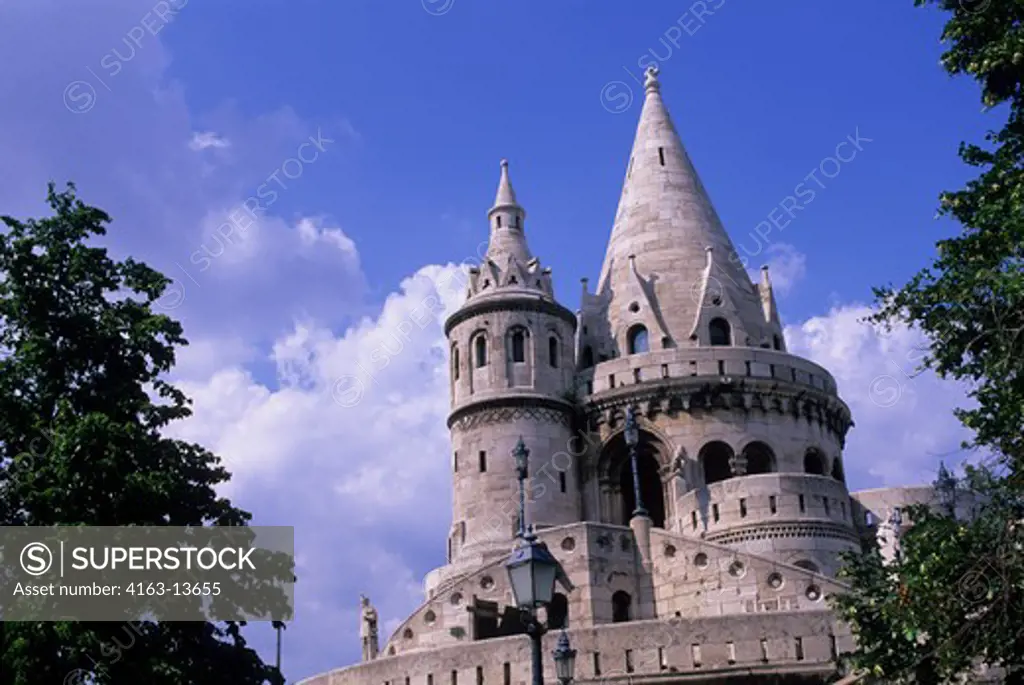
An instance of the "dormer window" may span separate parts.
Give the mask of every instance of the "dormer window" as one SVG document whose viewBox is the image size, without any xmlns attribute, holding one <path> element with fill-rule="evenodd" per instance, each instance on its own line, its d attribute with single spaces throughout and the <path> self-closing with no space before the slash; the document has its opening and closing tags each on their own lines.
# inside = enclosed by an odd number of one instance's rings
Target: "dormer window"
<svg viewBox="0 0 1024 685">
<path fill-rule="evenodd" d="M 518 280 L 515 276 L 511 276 L 508 281 L 509 285 L 514 285 L 518 284 Z"/>
<path fill-rule="evenodd" d="M 715 318 L 710 321 L 709 326 L 709 332 L 710 344 L 713 346 L 728 346 L 732 344 L 731 337 L 731 328 L 729 323 L 725 319 L 719 318 Z"/>
<path fill-rule="evenodd" d="M 627 338 L 627 346 L 630 354 L 637 354 L 649 352 L 649 338 L 647 329 L 641 325 L 636 325 L 630 329 Z"/>
</svg>

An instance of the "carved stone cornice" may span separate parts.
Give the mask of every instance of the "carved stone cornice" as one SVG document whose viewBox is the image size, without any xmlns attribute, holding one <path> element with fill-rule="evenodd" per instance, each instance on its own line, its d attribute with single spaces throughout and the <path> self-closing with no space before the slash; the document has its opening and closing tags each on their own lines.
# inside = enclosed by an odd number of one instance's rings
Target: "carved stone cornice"
<svg viewBox="0 0 1024 685">
<path fill-rule="evenodd" d="M 448 429 L 456 427 L 460 430 L 468 430 L 483 425 L 513 421 L 524 418 L 541 422 L 558 423 L 570 427 L 577 408 L 568 402 L 544 396 L 530 395 L 520 395 L 489 398 L 463 405 L 451 413 L 447 421 Z"/>
<path fill-rule="evenodd" d="M 449 316 L 444 325 L 444 332 L 447 337 L 453 328 L 461 322 L 478 315 L 502 311 L 529 311 L 547 314 L 561 319 L 570 325 L 575 333 L 577 322 L 575 314 L 568 309 L 551 299 L 528 293 L 513 292 L 496 296 L 467 301 L 462 307 Z"/>
<path fill-rule="evenodd" d="M 595 429 L 603 424 L 616 425 L 627 406 L 634 406 L 642 417 L 651 418 L 658 414 L 701 411 L 735 410 L 750 412 L 754 410 L 805 419 L 810 422 L 815 422 L 834 433 L 841 444 L 845 444 L 845 435 L 853 424 L 849 408 L 840 398 L 830 393 L 779 379 L 745 378 L 725 380 L 717 376 L 693 376 L 689 377 L 661 379 L 617 387 L 590 396 L 585 402 L 583 408 L 588 424 Z"/>
</svg>

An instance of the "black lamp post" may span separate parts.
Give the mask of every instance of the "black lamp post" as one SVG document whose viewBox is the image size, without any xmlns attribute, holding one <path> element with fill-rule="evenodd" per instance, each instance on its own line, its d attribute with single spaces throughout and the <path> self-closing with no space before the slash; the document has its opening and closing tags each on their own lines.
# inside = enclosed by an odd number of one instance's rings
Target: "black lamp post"
<svg viewBox="0 0 1024 685">
<path fill-rule="evenodd" d="M 949 470 L 941 462 L 935 486 L 940 503 L 950 516 L 956 516 L 957 480 Z"/>
<path fill-rule="evenodd" d="M 547 629 L 537 618 L 537 609 L 548 605 L 552 601 L 556 581 L 562 583 L 570 592 L 572 588 L 560 564 L 543 542 L 539 541 L 525 522 L 525 483 L 529 451 L 521 438 L 512 453 L 515 460 L 520 493 L 520 521 L 517 544 L 506 563 L 506 567 L 515 604 L 520 609 L 527 633 L 531 639 L 532 669 L 532 685 L 543 685 L 542 648 L 542 638 Z"/>
<path fill-rule="evenodd" d="M 639 430 L 632 406 L 626 408 L 624 432 L 624 438 L 629 450 L 631 462 L 635 502 L 635 508 L 631 515 L 647 517 L 648 513 L 643 505 L 639 479 L 637 450 L 639 442 Z"/>
<path fill-rule="evenodd" d="M 556 648 L 552 653 L 556 669 L 556 677 L 561 685 L 569 685 L 574 679 L 576 650 L 571 648 L 567 633 L 563 630 L 560 634 Z"/>
</svg>

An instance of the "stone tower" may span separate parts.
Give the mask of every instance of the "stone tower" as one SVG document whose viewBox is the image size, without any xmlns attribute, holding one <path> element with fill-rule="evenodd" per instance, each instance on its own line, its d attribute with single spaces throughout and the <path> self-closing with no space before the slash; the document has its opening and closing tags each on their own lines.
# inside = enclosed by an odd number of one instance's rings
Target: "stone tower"
<svg viewBox="0 0 1024 685">
<path fill-rule="evenodd" d="M 656 71 L 647 72 L 642 110 L 596 293 L 584 286 L 580 310 L 574 315 L 554 298 L 550 272 L 530 252 L 524 232 L 526 214 L 513 190 L 504 161 L 496 199 L 488 213 L 490 237 L 483 263 L 468 272 L 467 300 L 444 324 L 450 350 L 453 511 L 446 563 L 426 575 L 423 601 L 394 631 L 377 659 L 307 680 L 306 685 L 457 684 L 514 685 L 533 677 L 525 625 L 514 603 L 505 566 L 518 525 L 518 487 L 512 450 L 521 436 L 530 453 L 527 516 L 542 541 L 563 566 L 572 588 L 554 594 L 542 618 L 552 630 L 541 652 L 551 654 L 557 629 L 566 629 L 577 652 L 578 681 L 673 685 L 677 683 L 833 683 L 839 654 L 854 646 L 849 627 L 837 621 L 824 597 L 848 589 L 835 578 L 840 552 L 857 549 L 862 538 L 893 537 L 891 511 L 935 499 L 931 488 L 887 488 L 850 494 L 845 481 L 841 455 L 852 419 L 828 370 L 787 352 L 767 267 L 753 281 L 724 229 L 662 100 Z M 627 415 L 634 417 L 636 431 L 624 431 Z M 545 658 L 546 678 L 554 682 L 552 664 Z"/>
<path fill-rule="evenodd" d="M 849 411 L 837 395 L 834 379 L 824 368 L 786 352 L 767 267 L 763 267 L 757 285 L 748 276 L 675 129 L 661 95 L 656 69 L 647 71 L 645 100 L 596 294 L 585 293 L 580 319 L 580 381 L 588 391 L 585 406 L 601 447 L 585 470 L 590 498 L 586 512 L 598 520 L 626 525 L 635 503 L 621 430 L 625 406 L 638 408 L 643 436 L 640 463 L 641 494 L 656 527 L 762 554 L 829 574 L 837 568 L 837 553 L 858 546 L 843 475 L 841 451 L 850 420 Z"/>
<path fill-rule="evenodd" d="M 449 343 L 452 410 L 448 422 L 452 437 L 453 521 L 449 537 L 449 558 L 458 567 L 507 553 L 518 525 L 516 468 L 510 453 L 521 436 L 531 453 L 530 471 L 547 471 L 553 476 L 545 486 L 530 488 L 528 514 L 530 523 L 540 527 L 569 523 L 580 519 L 578 483 L 566 464 L 552 464 L 555 453 L 563 452 L 570 438 L 574 406 L 570 397 L 575 371 L 574 346 L 576 316 L 554 300 L 551 272 L 530 253 L 525 234 L 526 212 L 518 202 L 509 177 L 508 161 L 503 160 L 496 199 L 488 214 L 490 233 L 488 250 L 480 266 L 469 270 L 467 300 L 444 324 Z"/>
</svg>

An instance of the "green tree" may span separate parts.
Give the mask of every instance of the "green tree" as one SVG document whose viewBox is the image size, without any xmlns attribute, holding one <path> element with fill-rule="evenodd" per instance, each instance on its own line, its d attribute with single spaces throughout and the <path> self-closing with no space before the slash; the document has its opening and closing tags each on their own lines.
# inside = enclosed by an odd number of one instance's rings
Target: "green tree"
<svg viewBox="0 0 1024 685">
<path fill-rule="evenodd" d="M 1024 667 L 1024 612 L 1021 550 L 1024 546 L 1024 508 L 1021 504 L 1024 467 L 1024 3 L 1020 0 L 914 0 L 918 6 L 933 5 L 951 14 L 941 36 L 947 46 L 941 62 L 950 75 L 968 74 L 980 84 L 982 102 L 993 117 L 1007 115 L 1000 130 L 988 132 L 982 144 L 961 143 L 959 154 L 979 174 L 960 190 L 941 194 L 939 214 L 956 220 L 962 228 L 956 236 L 938 241 L 935 259 L 902 286 L 875 289 L 879 312 L 869 320 L 886 327 L 896 322 L 916 327 L 928 337 L 929 345 L 921 365 L 942 377 L 965 382 L 973 402 L 955 413 L 973 435 L 968 446 L 984 454 L 992 469 L 967 469 L 968 486 L 975 494 L 978 507 L 970 521 L 917 506 L 908 513 L 915 522 L 903 539 L 901 560 L 886 566 L 876 548 L 848 559 L 844 575 L 852 588 L 849 594 L 835 597 L 832 603 L 858 636 L 858 650 L 850 656 L 851 665 L 886 682 L 945 683 L 979 663 Z M 1024 669 L 1010 672 L 1008 683 L 1024 683 Z"/>
<path fill-rule="evenodd" d="M 968 165 L 980 169 L 980 174 L 959 191 L 942 193 L 940 214 L 954 218 L 963 227 L 959 235 L 937 242 L 937 258 L 900 288 L 886 287 L 874 290 L 881 308 L 873 320 L 884 325 L 897 321 L 916 326 L 929 336 L 931 344 L 921 363 L 941 376 L 969 382 L 976 407 L 957 410 L 957 415 L 974 434 L 974 445 L 998 454 L 1015 477 L 1024 462 L 1024 3 L 1019 0 L 916 0 L 917 5 L 938 5 L 953 13 L 941 35 L 949 47 L 941 59 L 949 74 L 969 74 L 981 85 L 981 100 L 987 108 L 1005 108 L 1008 114 L 1002 129 L 987 133 L 985 146 L 961 143 L 959 154 Z"/>
<path fill-rule="evenodd" d="M 1024 668 L 1024 578 L 1024 501 L 1007 480 L 984 469 L 968 468 L 966 483 L 961 489 L 960 517 L 936 507 L 913 506 L 903 514 L 912 524 L 900 538 L 900 558 L 886 565 L 876 545 L 870 545 L 865 555 L 849 555 L 839 577 L 852 586 L 849 593 L 832 597 L 833 605 L 854 630 L 859 648 L 849 658 L 850 666 L 888 683 L 912 682 L 924 685 L 952 682 L 979 663 Z M 1024 683 L 1024 671 L 1012 673 L 1008 683 Z"/>
<path fill-rule="evenodd" d="M 189 399 L 161 378 L 173 367 L 176 346 L 186 345 L 179 323 L 152 310 L 170 282 L 165 276 L 135 260 L 114 261 L 94 240 L 105 235 L 110 216 L 77 200 L 73 184 L 59 193 L 51 183 L 47 197 L 53 216 L 22 221 L 4 215 L 0 238 L 0 526 L 89 525 L 244 526 L 251 516 L 217 495 L 213 487 L 230 477 L 215 455 L 197 445 L 164 437 L 161 431 L 172 422 L 189 416 Z M 73 682 L 162 685 L 284 682 L 275 668 L 265 665 L 241 634 L 242 622 L 140 622 L 125 623 L 3 623 L 0 666 L 4 681 L 20 685 Z"/>
</svg>

